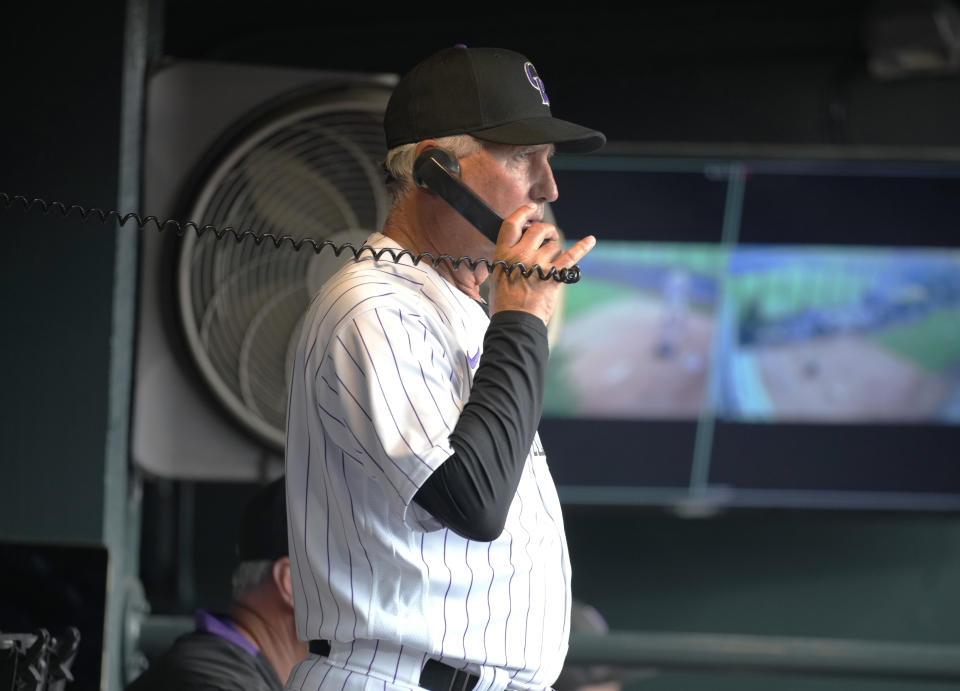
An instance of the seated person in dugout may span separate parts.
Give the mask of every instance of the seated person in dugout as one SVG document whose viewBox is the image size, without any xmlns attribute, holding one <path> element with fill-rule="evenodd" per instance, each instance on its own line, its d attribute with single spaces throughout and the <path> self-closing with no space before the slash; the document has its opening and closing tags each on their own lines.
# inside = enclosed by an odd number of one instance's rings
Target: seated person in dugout
<svg viewBox="0 0 960 691">
<path fill-rule="evenodd" d="M 261 488 L 245 507 L 239 526 L 236 544 L 238 562 L 232 576 L 233 597 L 227 613 L 197 610 L 195 630 L 182 636 L 137 679 L 127 686 L 127 691 L 182 691 L 190 689 L 245 691 L 280 691 L 293 666 L 307 656 L 307 645 L 297 640 L 291 589 L 291 575 L 287 538 L 286 504 L 283 477 Z"/>
</svg>

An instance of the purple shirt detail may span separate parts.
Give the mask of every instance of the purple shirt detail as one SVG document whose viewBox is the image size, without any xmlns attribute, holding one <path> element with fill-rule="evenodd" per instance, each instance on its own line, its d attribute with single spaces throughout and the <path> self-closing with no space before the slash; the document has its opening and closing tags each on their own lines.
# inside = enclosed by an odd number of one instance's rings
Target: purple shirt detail
<svg viewBox="0 0 960 691">
<path fill-rule="evenodd" d="M 225 617 L 220 618 L 205 610 L 199 609 L 195 613 L 195 621 L 196 629 L 219 636 L 239 646 L 255 657 L 259 654 L 258 648 Z"/>
<path fill-rule="evenodd" d="M 480 354 L 480 350 L 478 346 L 476 353 L 472 356 L 467 353 L 467 358 L 470 369 L 475 369 L 479 361 Z"/>
</svg>

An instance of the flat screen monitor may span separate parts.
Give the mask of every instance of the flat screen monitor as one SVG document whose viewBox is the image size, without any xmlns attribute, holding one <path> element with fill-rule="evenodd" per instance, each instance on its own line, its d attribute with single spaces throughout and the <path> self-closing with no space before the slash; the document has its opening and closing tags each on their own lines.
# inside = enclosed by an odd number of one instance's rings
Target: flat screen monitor
<svg viewBox="0 0 960 691">
<path fill-rule="evenodd" d="M 665 160 L 616 155 L 556 159 L 554 169 L 561 195 L 552 209 L 568 243 L 589 233 L 598 237 L 597 247 L 581 261 L 581 281 L 565 288 L 552 343 L 541 433 L 563 499 L 569 503 L 647 505 L 695 512 L 740 507 L 951 511 L 960 509 L 960 166 L 938 163 L 820 160 Z"/>
</svg>

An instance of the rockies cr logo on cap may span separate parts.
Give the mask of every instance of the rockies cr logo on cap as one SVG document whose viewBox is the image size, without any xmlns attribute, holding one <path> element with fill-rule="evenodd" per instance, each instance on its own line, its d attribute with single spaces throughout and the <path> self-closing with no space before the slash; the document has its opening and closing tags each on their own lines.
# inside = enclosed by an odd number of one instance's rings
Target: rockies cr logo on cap
<svg viewBox="0 0 960 691">
<path fill-rule="evenodd" d="M 528 61 L 524 63 L 524 70 L 528 81 L 540 94 L 542 104 L 549 106 L 550 102 L 546 90 L 545 86 L 541 78 L 539 77 L 535 68 L 531 62 Z"/>
</svg>

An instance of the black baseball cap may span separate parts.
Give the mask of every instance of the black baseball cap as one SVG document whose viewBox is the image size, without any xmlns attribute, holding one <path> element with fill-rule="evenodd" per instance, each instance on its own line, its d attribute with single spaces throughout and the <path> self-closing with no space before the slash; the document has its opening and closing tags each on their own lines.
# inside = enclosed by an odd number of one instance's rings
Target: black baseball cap
<svg viewBox="0 0 960 691">
<path fill-rule="evenodd" d="M 522 54 L 506 49 L 486 47 L 468 48 L 462 44 L 439 51 L 418 64 L 399 80 L 390 98 L 385 112 L 384 121 L 387 148 L 432 138 L 466 133 L 485 141 L 514 145 L 555 144 L 557 151 L 568 153 L 586 153 L 601 148 L 607 139 L 602 133 L 552 116 L 546 88 L 531 61 Z"/>
<path fill-rule="evenodd" d="M 289 555 L 285 487 L 284 477 L 280 477 L 259 489 L 243 509 L 237 533 L 236 546 L 236 555 L 239 561 L 275 560 Z"/>
</svg>

